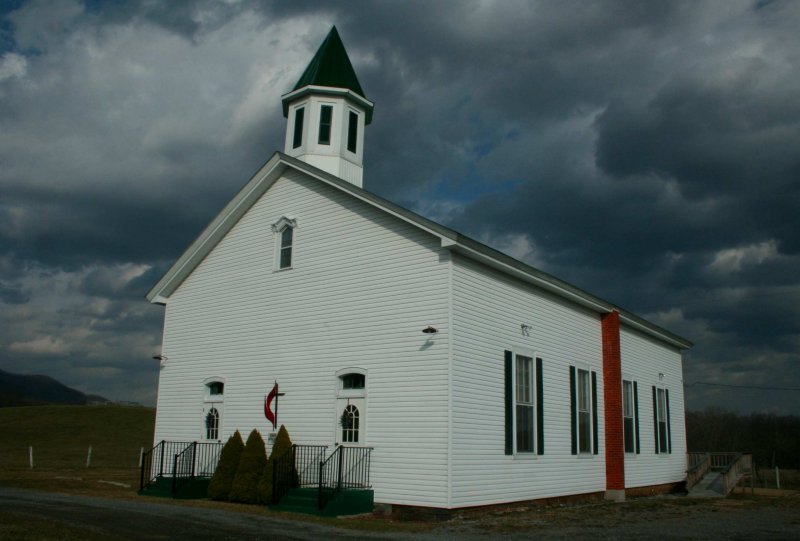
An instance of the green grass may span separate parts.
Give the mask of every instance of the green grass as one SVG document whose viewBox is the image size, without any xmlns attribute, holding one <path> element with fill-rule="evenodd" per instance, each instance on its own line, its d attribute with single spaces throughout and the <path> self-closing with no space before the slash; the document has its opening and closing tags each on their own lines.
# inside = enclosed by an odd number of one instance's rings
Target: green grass
<svg viewBox="0 0 800 541">
<path fill-rule="evenodd" d="M 155 417 L 155 409 L 151 408 L 127 406 L 34 406 L 0 408 L 0 424 L 3 428 L 3 436 L 0 440 L 0 455 L 3 459 L 2 470 L 17 470 L 29 468 L 29 446 L 33 447 L 34 469 L 85 469 L 88 450 L 92 446 L 91 468 L 138 468 L 140 448 L 152 448 Z"/>
</svg>

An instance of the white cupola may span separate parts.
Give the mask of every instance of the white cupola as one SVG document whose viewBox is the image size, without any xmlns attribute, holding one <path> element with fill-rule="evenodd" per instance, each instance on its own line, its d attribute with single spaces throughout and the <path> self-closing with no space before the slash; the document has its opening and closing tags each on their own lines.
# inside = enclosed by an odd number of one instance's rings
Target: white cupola
<svg viewBox="0 0 800 541">
<path fill-rule="evenodd" d="M 285 144 L 285 154 L 297 158 L 360 187 L 363 182 L 364 127 L 371 122 L 374 104 L 365 97 L 338 33 L 334 25 L 292 91 L 282 96 L 283 112 L 287 120 Z"/>
</svg>

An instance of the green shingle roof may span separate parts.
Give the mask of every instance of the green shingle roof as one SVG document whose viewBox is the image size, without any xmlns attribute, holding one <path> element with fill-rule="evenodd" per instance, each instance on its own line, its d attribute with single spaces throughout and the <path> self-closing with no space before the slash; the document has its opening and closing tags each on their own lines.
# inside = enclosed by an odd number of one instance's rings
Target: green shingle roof
<svg viewBox="0 0 800 541">
<path fill-rule="evenodd" d="M 332 28 L 298 81 L 293 90 L 311 85 L 318 86 L 343 88 L 348 89 L 366 99 L 366 97 L 360 84 L 335 26 Z"/>
</svg>

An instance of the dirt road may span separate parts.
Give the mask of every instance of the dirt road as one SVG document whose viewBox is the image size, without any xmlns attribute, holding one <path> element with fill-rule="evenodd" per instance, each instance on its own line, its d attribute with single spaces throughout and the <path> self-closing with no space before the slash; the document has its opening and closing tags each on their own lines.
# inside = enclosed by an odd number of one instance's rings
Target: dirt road
<svg viewBox="0 0 800 541">
<path fill-rule="evenodd" d="M 800 540 L 800 498 L 796 496 L 776 499 L 743 499 L 691 502 L 681 499 L 641 500 L 617 504 L 601 503 L 465 514 L 448 522 L 421 526 L 412 531 L 406 525 L 370 518 L 343 519 L 339 521 L 313 522 L 231 511 L 171 504 L 149 499 L 120 500 L 0 488 L 0 516 L 3 520 L 31 524 L 44 521 L 58 525 L 65 532 L 79 532 L 73 536 L 35 537 L 31 539 L 80 538 L 126 540 L 201 539 L 205 541 L 241 539 L 258 540 L 398 539 L 471 541 L 480 539 L 629 540 L 639 539 L 734 540 Z M 15 529 L 0 523 L 0 537 L 13 540 Z"/>
</svg>

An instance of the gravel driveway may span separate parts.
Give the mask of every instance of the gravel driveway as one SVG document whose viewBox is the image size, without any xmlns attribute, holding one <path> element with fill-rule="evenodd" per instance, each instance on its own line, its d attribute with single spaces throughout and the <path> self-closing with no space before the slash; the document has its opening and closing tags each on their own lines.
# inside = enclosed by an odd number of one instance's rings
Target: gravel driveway
<svg viewBox="0 0 800 541">
<path fill-rule="evenodd" d="M 130 540 L 199 539 L 206 541 L 241 539 L 258 540 L 399 539 L 468 541 L 482 539 L 553 539 L 558 540 L 653 539 L 800 540 L 800 497 L 738 499 L 692 502 L 677 498 L 640 500 L 618 504 L 602 503 L 464 514 L 448 522 L 436 524 L 417 532 L 393 531 L 394 526 L 382 519 L 364 518 L 346 519 L 355 522 L 372 522 L 384 531 L 378 533 L 350 527 L 342 518 L 341 525 L 288 519 L 223 510 L 162 503 L 154 499 L 119 500 L 39 492 L 0 487 L 0 509 L 15 516 L 49 520 L 67 527 L 90 530 L 96 537 Z"/>
</svg>

